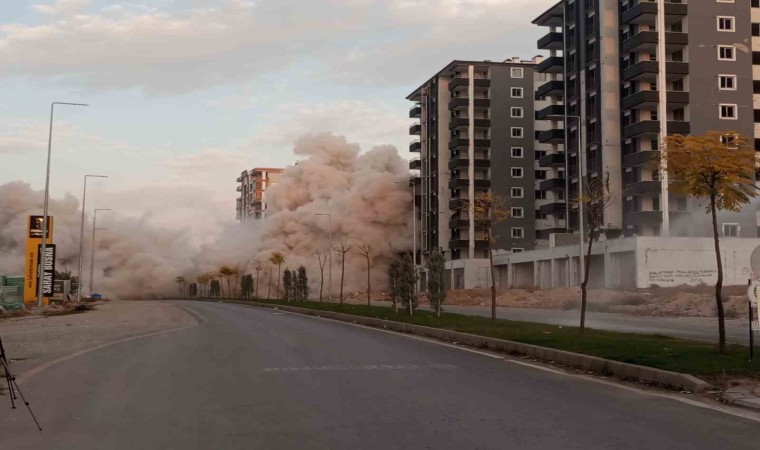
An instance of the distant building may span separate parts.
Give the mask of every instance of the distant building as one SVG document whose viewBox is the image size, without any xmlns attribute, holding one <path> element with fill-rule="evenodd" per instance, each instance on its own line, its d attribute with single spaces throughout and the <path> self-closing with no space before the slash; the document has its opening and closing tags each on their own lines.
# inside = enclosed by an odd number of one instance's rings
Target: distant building
<svg viewBox="0 0 760 450">
<path fill-rule="evenodd" d="M 237 191 L 241 194 L 237 199 L 237 219 L 241 221 L 263 219 L 266 217 L 267 205 L 266 191 L 276 182 L 284 169 L 278 168 L 255 168 L 249 171 L 243 171 L 237 179 L 238 184 Z"/>
</svg>

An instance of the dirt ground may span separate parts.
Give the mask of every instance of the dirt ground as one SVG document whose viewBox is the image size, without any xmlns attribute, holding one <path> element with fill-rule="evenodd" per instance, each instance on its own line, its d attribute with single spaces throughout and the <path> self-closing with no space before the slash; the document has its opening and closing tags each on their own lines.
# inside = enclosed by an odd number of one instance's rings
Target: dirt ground
<svg viewBox="0 0 760 450">
<path fill-rule="evenodd" d="M 593 289 L 589 290 L 588 307 L 591 311 L 647 316 L 692 317 L 714 317 L 716 313 L 714 286 L 681 286 L 670 288 L 655 287 L 646 289 L 629 290 Z M 504 307 L 567 310 L 578 309 L 580 302 L 580 287 L 567 287 L 546 290 L 534 289 L 507 289 L 497 291 L 497 304 Z M 746 287 L 741 286 L 723 287 L 724 310 L 727 318 L 746 318 L 748 314 L 746 298 Z M 467 290 L 451 290 L 447 292 L 446 304 L 462 306 L 490 305 L 490 289 L 469 289 Z M 366 303 L 366 292 L 347 295 L 347 301 L 351 303 Z M 386 293 L 372 293 L 372 301 L 388 301 Z M 428 303 L 423 293 L 420 297 L 420 304 Z"/>
<path fill-rule="evenodd" d="M 124 337 L 164 330 L 193 324 L 197 322 L 190 314 L 179 308 L 163 302 L 112 301 L 105 303 L 95 303 L 92 310 L 80 313 L 60 315 L 41 314 L 37 309 L 23 316 L 5 318 L 0 320 L 0 332 L 9 360 L 21 362 L 21 368 L 27 367 L 36 361 L 70 353 Z"/>
</svg>

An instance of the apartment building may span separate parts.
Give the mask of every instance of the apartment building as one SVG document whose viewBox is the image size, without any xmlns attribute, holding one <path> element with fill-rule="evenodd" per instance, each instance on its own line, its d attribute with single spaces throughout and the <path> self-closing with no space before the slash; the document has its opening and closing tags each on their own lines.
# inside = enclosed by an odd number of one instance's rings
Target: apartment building
<svg viewBox="0 0 760 450">
<path fill-rule="evenodd" d="M 249 171 L 243 171 L 236 181 L 239 183 L 237 190 L 239 194 L 236 207 L 237 213 L 237 219 L 241 221 L 252 220 L 266 219 L 267 205 L 266 192 L 276 182 L 283 170 L 280 168 L 255 168 Z"/>
<path fill-rule="evenodd" d="M 534 20 L 534 24 L 549 28 L 548 33 L 538 41 L 538 47 L 551 54 L 535 68 L 537 72 L 550 75 L 551 79 L 537 89 L 537 96 L 550 103 L 536 115 L 550 124 L 545 135 L 565 144 L 566 152 L 550 151 L 541 162 L 564 172 L 564 188 L 560 177 L 540 185 L 547 196 L 564 191 L 564 207 L 546 207 L 546 216 L 566 217 L 570 229 L 578 229 L 578 213 L 569 200 L 577 196 L 579 175 L 608 179 L 614 203 L 605 211 L 604 226 L 611 230 L 619 229 L 625 236 L 710 236 L 709 218 L 704 212 L 704 199 L 680 197 L 668 191 L 667 176 L 651 169 L 649 162 L 667 134 L 701 134 L 711 130 L 732 131 L 760 140 L 760 82 L 760 50 L 760 6 L 758 0 L 701 0 L 697 1 L 657 0 L 562 0 Z M 725 236 L 757 237 L 756 208 L 746 208 L 741 214 L 721 213 L 721 226 Z"/>
<path fill-rule="evenodd" d="M 418 172 L 410 179 L 418 194 L 417 224 L 418 261 L 422 264 L 432 250 L 438 248 L 444 252 L 456 287 L 487 285 L 487 243 L 483 231 L 477 228 L 467 202 L 481 192 L 491 191 L 507 199 L 511 214 L 509 219 L 494 225 L 495 248 L 517 252 L 531 249 L 535 246 L 536 233 L 549 227 L 553 222 L 536 220 L 536 178 L 546 179 L 545 170 L 536 166 L 535 100 L 534 89 L 547 77 L 540 75 L 537 82 L 535 70 L 537 60 L 526 61 L 514 58 L 503 62 L 481 61 L 453 61 L 411 93 L 407 98 L 414 103 L 408 117 L 416 119 L 410 128 L 410 135 L 417 137 L 410 145 L 410 152 L 420 154 L 410 162 L 410 169 Z M 548 153 L 552 148 L 547 144 L 540 150 Z"/>
</svg>

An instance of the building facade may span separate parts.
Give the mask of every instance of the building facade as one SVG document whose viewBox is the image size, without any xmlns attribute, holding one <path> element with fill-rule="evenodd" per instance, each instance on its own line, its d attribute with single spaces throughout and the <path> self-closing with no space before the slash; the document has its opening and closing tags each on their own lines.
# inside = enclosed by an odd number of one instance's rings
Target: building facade
<svg viewBox="0 0 760 450">
<path fill-rule="evenodd" d="M 237 209 L 237 219 L 241 221 L 254 220 L 258 220 L 266 218 L 267 206 L 266 191 L 276 182 L 283 170 L 279 168 L 255 168 L 249 171 L 243 171 L 237 179 L 239 196 L 237 199 L 236 211 Z"/>
<path fill-rule="evenodd" d="M 552 109 L 542 116 L 551 121 L 550 132 L 563 138 L 567 151 L 552 161 L 565 172 L 564 211 L 557 207 L 546 213 L 566 216 L 570 230 L 578 230 L 579 216 L 570 199 L 578 197 L 580 179 L 599 177 L 609 181 L 612 202 L 605 212 L 605 229 L 619 229 L 625 236 L 707 236 L 711 235 L 709 218 L 704 212 L 704 199 L 681 197 L 668 190 L 667 175 L 651 168 L 650 162 L 666 136 L 674 134 L 702 134 L 709 131 L 734 131 L 751 138 L 760 139 L 760 66 L 760 4 L 755 0 L 704 0 L 687 2 L 672 0 L 562 0 L 534 20 L 534 24 L 550 28 L 537 45 L 551 54 L 536 69 L 553 77 L 537 90 L 537 95 L 550 102 Z M 746 208 L 741 214 L 722 213 L 720 218 L 724 236 L 757 237 L 756 208 Z M 551 189 L 561 190 L 562 182 L 543 184 L 548 195 Z"/>
<path fill-rule="evenodd" d="M 436 248 L 444 252 L 450 270 L 454 271 L 455 286 L 471 286 L 474 279 L 487 278 L 487 243 L 484 231 L 477 228 L 468 202 L 482 192 L 491 191 L 507 200 L 511 218 L 493 225 L 495 248 L 517 252 L 533 249 L 537 234 L 560 223 L 546 219 L 537 222 L 536 178 L 541 182 L 549 177 L 547 169 L 536 165 L 536 150 L 546 153 L 562 146 L 555 140 L 545 140 L 537 147 L 535 112 L 536 106 L 535 86 L 549 78 L 535 73 L 537 60 L 524 61 L 514 58 L 503 62 L 479 61 L 453 61 L 406 98 L 415 103 L 410 110 L 409 118 L 418 119 L 410 126 L 410 135 L 417 137 L 410 145 L 410 152 L 420 154 L 410 162 L 410 169 L 417 172 L 411 179 L 418 198 L 415 223 L 418 260 L 423 266 L 427 256 Z"/>
</svg>

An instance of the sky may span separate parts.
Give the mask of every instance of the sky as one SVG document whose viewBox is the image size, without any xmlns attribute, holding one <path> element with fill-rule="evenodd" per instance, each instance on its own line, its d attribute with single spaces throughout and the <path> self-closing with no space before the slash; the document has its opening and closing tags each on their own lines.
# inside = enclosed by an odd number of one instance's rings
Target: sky
<svg viewBox="0 0 760 450">
<path fill-rule="evenodd" d="M 294 165 L 293 142 L 302 134 L 328 132 L 343 135 L 366 150 L 377 145 L 393 144 L 406 156 L 409 123 L 407 95 L 453 59 L 503 60 L 516 55 L 527 60 L 537 54 L 536 41 L 545 31 L 529 23 L 557 0 L 71 0 L 2 0 L 0 11 L 0 183 L 23 179 L 39 190 L 43 188 L 51 101 L 85 103 L 90 107 L 56 107 L 53 137 L 51 196 L 61 197 L 68 193 L 81 198 L 83 174 L 108 174 L 108 180 L 92 180 L 88 192 L 88 209 L 110 207 L 124 214 L 150 216 L 157 224 L 192 223 L 209 233 L 219 220 L 235 220 L 236 178 L 242 170 L 260 166 Z"/>
</svg>

